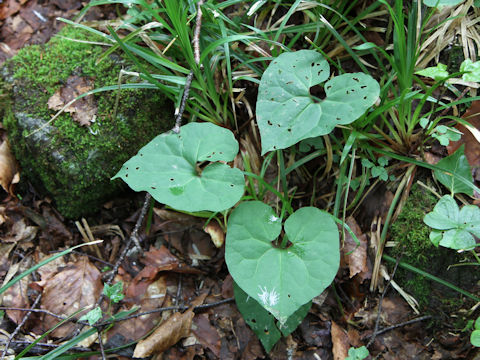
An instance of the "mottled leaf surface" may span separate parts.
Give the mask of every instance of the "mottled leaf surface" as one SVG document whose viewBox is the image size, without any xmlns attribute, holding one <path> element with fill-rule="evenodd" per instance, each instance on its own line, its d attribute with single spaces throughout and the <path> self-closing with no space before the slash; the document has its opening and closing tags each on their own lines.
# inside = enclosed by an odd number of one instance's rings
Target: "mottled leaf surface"
<svg viewBox="0 0 480 360">
<path fill-rule="evenodd" d="M 360 117 L 377 100 L 379 93 L 379 84 L 369 75 L 359 73 L 338 75 L 324 84 L 325 99 L 318 99 L 310 94 L 311 87 L 321 84 L 329 78 L 330 72 L 329 65 L 322 55 L 312 50 L 301 50 L 296 52 L 284 53 L 272 61 L 262 77 L 259 89 L 256 112 L 258 124 L 262 140 L 262 154 L 272 150 L 287 148 L 304 139 L 327 134 L 331 132 L 336 125 L 351 123 Z"/>
<path fill-rule="evenodd" d="M 229 217 L 225 253 L 225 259 L 231 275 L 240 288 L 276 317 L 283 326 L 288 318 L 299 308 L 321 293 L 332 281 L 338 269 L 339 263 L 339 239 L 338 230 L 331 215 L 316 208 L 308 207 L 299 209 L 286 220 L 284 226 L 285 233 L 291 243 L 287 248 L 278 248 L 271 242 L 278 238 L 282 229 L 282 221 L 277 217 L 272 208 L 262 202 L 252 201 L 240 204 Z"/>
<path fill-rule="evenodd" d="M 127 161 L 113 179 L 122 178 L 134 191 L 147 191 L 158 201 L 178 210 L 193 212 L 205 210 L 214 211 L 223 211 L 235 205 L 240 199 L 244 191 L 244 178 L 241 171 L 221 162 L 232 161 L 238 151 L 238 144 L 231 131 L 210 123 L 190 123 L 182 127 L 179 135 L 172 132 L 165 133 L 158 136 L 140 150 L 137 155 Z M 210 162 L 202 169 L 198 166 L 200 162 Z"/>
</svg>

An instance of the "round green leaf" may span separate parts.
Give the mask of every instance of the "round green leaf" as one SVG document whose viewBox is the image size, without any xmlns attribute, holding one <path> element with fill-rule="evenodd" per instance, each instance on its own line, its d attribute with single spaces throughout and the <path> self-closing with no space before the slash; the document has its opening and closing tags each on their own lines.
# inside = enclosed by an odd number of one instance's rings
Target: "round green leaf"
<svg viewBox="0 0 480 360">
<path fill-rule="evenodd" d="M 238 143 L 230 131 L 210 123 L 190 123 L 181 127 L 179 135 L 172 132 L 165 133 L 158 136 L 140 150 L 137 155 L 128 160 L 113 178 L 122 178 L 134 191 L 147 191 L 158 201 L 179 210 L 192 212 L 205 210 L 214 211 L 222 211 L 231 207 L 239 201 L 244 192 L 244 178 L 242 172 L 223 163 L 213 161 L 232 161 L 238 151 Z M 197 162 L 212 161 L 202 171 L 198 166 Z"/>
<path fill-rule="evenodd" d="M 471 344 L 476 347 L 480 347 L 480 330 L 474 330 L 471 335 L 470 340 Z"/>
<path fill-rule="evenodd" d="M 454 228 L 459 224 L 459 208 L 454 198 L 449 195 L 444 195 L 438 202 L 435 206 L 432 212 L 425 215 L 424 220 L 425 224 L 437 230 L 446 230 Z"/>
<path fill-rule="evenodd" d="M 330 72 L 329 65 L 322 55 L 312 50 L 302 50 L 294 52 L 284 53 L 271 62 L 262 77 L 259 89 L 256 112 L 258 124 L 262 140 L 262 154 L 272 150 L 287 148 L 303 139 L 328 134 L 339 124 L 349 124 L 361 116 L 377 100 L 379 93 L 379 85 L 371 76 L 361 73 L 338 75 L 324 84 L 325 99 L 317 99 L 310 95 L 310 88 L 327 80 Z"/>
<path fill-rule="evenodd" d="M 275 247 L 272 243 L 280 235 L 282 228 L 281 220 L 268 205 L 257 201 L 241 203 L 229 216 L 225 253 L 225 259 L 231 275 L 235 281 L 243 290 L 277 318 L 281 324 L 285 324 L 290 315 L 324 290 L 334 278 L 339 266 L 339 240 L 338 229 L 331 215 L 316 208 L 308 207 L 299 209 L 285 221 L 284 231 L 292 245 L 284 249 Z"/>
<path fill-rule="evenodd" d="M 460 211 L 456 202 L 452 196 L 448 195 L 444 195 L 435 206 L 432 212 L 425 214 L 424 223 L 436 230 L 431 232 L 430 239 L 435 246 L 441 245 L 441 246 L 457 250 L 461 250 L 472 249 L 477 244 L 473 235 L 480 236 L 480 209 L 474 205 L 465 205 Z"/>
</svg>

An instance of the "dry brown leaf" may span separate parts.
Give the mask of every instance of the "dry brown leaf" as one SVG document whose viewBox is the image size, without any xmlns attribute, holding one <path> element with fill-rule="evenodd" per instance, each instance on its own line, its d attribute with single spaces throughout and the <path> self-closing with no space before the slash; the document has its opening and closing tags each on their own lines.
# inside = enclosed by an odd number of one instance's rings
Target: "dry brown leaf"
<svg viewBox="0 0 480 360">
<path fill-rule="evenodd" d="M 190 309 L 183 313 L 175 313 L 164 323 L 159 327 L 148 337 L 137 344 L 135 348 L 133 357 L 143 358 L 155 354 L 161 353 L 173 346 L 181 339 L 188 336 L 190 334 L 192 322 L 194 315 L 193 308 L 198 305 L 202 304 L 207 294 L 202 294 L 193 301 Z"/>
<path fill-rule="evenodd" d="M 331 337 L 332 339 L 334 360 L 343 360 L 348 357 L 348 350 L 350 346 L 348 336 L 339 325 L 332 321 L 331 332 Z"/>
<path fill-rule="evenodd" d="M 4 20 L 8 18 L 20 10 L 21 6 L 16 0 L 9 0 L 2 2 L 0 5 L 0 20 Z"/>
<path fill-rule="evenodd" d="M 209 234 L 214 245 L 218 248 L 222 247 L 224 243 L 225 238 L 225 234 L 223 230 L 217 222 L 209 222 L 207 226 L 204 229 L 205 232 Z"/>
<path fill-rule="evenodd" d="M 12 307 L 27 308 L 30 306 L 27 292 L 28 290 L 28 286 L 31 280 L 31 276 L 26 276 L 18 282 L 13 285 L 7 289 L 3 295 L 3 300 L 0 300 L 5 307 Z M 19 273 L 27 270 L 31 265 L 31 261 L 23 261 L 12 266 L 12 274 L 9 270 L 9 274 L 6 276 L 12 276 L 16 273 Z M 25 315 L 25 312 L 21 311 L 13 310 L 7 310 L 6 312 L 8 316 L 11 320 L 17 324 L 21 322 Z"/>
<path fill-rule="evenodd" d="M 59 257 L 54 260 L 49 262 L 38 269 L 37 272 L 40 276 L 40 281 L 34 282 L 39 286 L 43 288 L 46 285 L 47 281 L 58 273 L 60 269 L 64 268 L 66 265 L 64 257 Z M 52 256 L 51 255 L 45 254 L 39 251 L 34 254 L 35 262 L 37 264 Z"/>
<path fill-rule="evenodd" d="M 108 339 L 121 336 L 125 343 L 136 340 L 145 335 L 158 324 L 161 318 L 157 312 L 139 317 L 137 317 L 118 323 L 107 333 Z M 135 294 L 135 302 L 132 301 L 132 290 L 130 285 L 126 292 L 126 296 L 124 300 L 127 304 L 132 304 L 132 306 L 140 305 L 138 312 L 143 312 L 162 307 L 165 297 L 167 287 L 166 282 L 166 276 L 162 276 L 149 284 L 142 294 Z M 128 310 L 127 306 L 121 310 Z M 139 290 L 137 287 L 135 291 Z"/>
<path fill-rule="evenodd" d="M 148 252 L 144 253 L 144 260 L 142 261 L 145 265 L 149 265 L 156 268 L 159 271 L 166 271 L 175 269 L 179 267 L 180 263 L 178 259 L 173 255 L 170 252 L 166 247 L 162 245 L 159 249 L 155 248 L 156 247 L 151 247 Z"/>
<path fill-rule="evenodd" d="M 447 147 L 448 153 L 451 154 L 455 152 L 462 144 L 465 144 L 465 154 L 470 165 L 474 168 L 480 168 L 480 144 L 471 131 L 467 130 L 466 126 L 459 124 L 455 127 L 463 133 L 462 137 L 459 141 L 451 142 Z M 475 129 L 480 129 L 480 101 L 474 101 L 469 109 L 465 113 L 462 118 L 469 122 Z"/>
<path fill-rule="evenodd" d="M 357 237 L 360 242 L 359 246 L 348 232 L 345 232 L 345 238 L 344 245 L 342 249 L 342 259 L 349 268 L 350 278 L 351 278 L 360 273 L 368 274 L 367 259 L 367 238 L 365 234 L 363 234 L 355 219 L 350 216 L 346 221 L 346 223 Z"/>
<path fill-rule="evenodd" d="M 211 325 L 208 315 L 204 313 L 194 318 L 192 327 L 192 331 L 199 342 L 205 347 L 208 347 L 218 358 L 220 355 L 221 339 L 215 327 Z"/>
<path fill-rule="evenodd" d="M 73 75 L 68 78 L 65 85 L 55 92 L 49 99 L 47 103 L 49 109 L 57 111 L 62 109 L 66 105 L 80 95 L 91 90 L 93 90 L 94 86 L 93 80 L 83 77 Z M 94 123 L 97 110 L 93 95 L 89 95 L 75 101 L 66 108 L 65 112 L 71 113 L 74 120 L 83 126 L 90 126 L 93 121 Z"/>
<path fill-rule="evenodd" d="M 99 297 L 103 287 L 99 270 L 90 262 L 86 256 L 82 256 L 78 261 L 72 263 L 68 263 L 66 267 L 49 279 L 45 285 L 41 304 L 41 308 L 48 310 L 56 314 L 67 316 L 79 310 L 95 303 Z M 70 334 L 76 325 L 70 323 L 61 326 L 51 333 L 53 337 L 63 337 Z M 50 328 L 57 324 L 59 320 L 49 316 L 45 316 L 43 325 L 45 330 Z"/>
<path fill-rule="evenodd" d="M 12 155 L 8 141 L 4 141 L 0 146 L 0 184 L 5 191 L 14 197 L 13 185 L 19 182 L 20 178 L 16 161 L 13 155 Z"/>
<path fill-rule="evenodd" d="M 38 227 L 34 226 L 27 226 L 24 218 L 22 218 L 14 223 L 12 228 L 7 236 L 0 238 L 4 242 L 11 243 L 26 242 L 30 241 L 34 239 L 38 231 Z"/>
</svg>

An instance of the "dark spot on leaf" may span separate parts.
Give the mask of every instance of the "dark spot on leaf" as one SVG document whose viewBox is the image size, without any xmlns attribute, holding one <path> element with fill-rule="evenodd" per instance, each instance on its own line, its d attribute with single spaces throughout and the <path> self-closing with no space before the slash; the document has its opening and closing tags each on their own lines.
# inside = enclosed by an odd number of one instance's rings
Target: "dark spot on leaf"
<svg viewBox="0 0 480 360">
<path fill-rule="evenodd" d="M 290 294 L 287 295 L 289 299 L 291 296 Z"/>
<path fill-rule="evenodd" d="M 309 79 L 306 75 L 305 78 L 306 80 L 310 80 Z"/>
<path fill-rule="evenodd" d="M 125 174 L 125 177 L 128 177 L 128 174 Z"/>
<path fill-rule="evenodd" d="M 314 67 L 315 65 L 314 61 L 313 63 L 312 61 L 311 66 Z"/>
<path fill-rule="evenodd" d="M 256 319 L 252 318 L 254 319 L 251 319 L 252 324 L 253 323 L 256 323 Z"/>
<path fill-rule="evenodd" d="M 280 75 L 282 72 L 282 70 L 279 69 L 278 72 Z"/>
<path fill-rule="evenodd" d="M 327 85 L 327 90 L 331 89 L 331 85 L 329 85 L 328 87 Z"/>
<path fill-rule="evenodd" d="M 274 147 L 272 148 L 276 150 L 278 148 L 276 146 L 272 146 Z"/>
<path fill-rule="evenodd" d="M 342 119 L 338 117 L 337 116 L 336 120 L 339 121 Z"/>
<path fill-rule="evenodd" d="M 127 170 L 128 170 L 128 167 L 124 168 Z"/>
<path fill-rule="evenodd" d="M 209 155 L 208 154 L 207 158 L 211 158 L 213 156 Z"/>
<path fill-rule="evenodd" d="M 139 170 L 139 167 L 136 167 L 136 170 Z"/>
<path fill-rule="evenodd" d="M 367 87 L 366 85 L 363 85 L 359 88 L 363 89 Z"/>
<path fill-rule="evenodd" d="M 291 66 L 294 68 L 296 68 L 296 65 Z"/>
<path fill-rule="evenodd" d="M 151 187 L 151 189 L 155 190 L 157 188 L 155 187 Z"/>
<path fill-rule="evenodd" d="M 277 64 L 279 62 L 275 61 L 274 60 L 273 64 Z"/>
<path fill-rule="evenodd" d="M 212 152 L 212 155 L 216 154 L 214 153 L 216 152 Z"/>
<path fill-rule="evenodd" d="M 273 125 L 271 121 L 269 120 L 268 119 L 267 124 L 271 126 L 272 125 Z"/>
<path fill-rule="evenodd" d="M 271 101 L 275 101 L 275 99 L 273 97 L 269 100 Z"/>
<path fill-rule="evenodd" d="M 363 99 L 366 100 L 367 98 L 367 96 L 364 96 Z"/>
<path fill-rule="evenodd" d="M 281 127 L 281 125 L 279 124 L 276 125 L 279 127 Z"/>
<path fill-rule="evenodd" d="M 174 178 L 170 178 L 170 181 L 174 181 Z"/>
<path fill-rule="evenodd" d="M 219 152 L 219 154 L 223 154 L 223 152 Z"/>
<path fill-rule="evenodd" d="M 143 153 L 140 153 L 140 156 L 143 156 Z"/>
<path fill-rule="evenodd" d="M 320 70 L 319 72 L 318 70 L 318 76 L 320 76 L 320 75 L 323 71 L 324 70 Z"/>
<path fill-rule="evenodd" d="M 288 132 L 292 132 L 292 129 L 290 128 L 287 129 Z"/>
<path fill-rule="evenodd" d="M 346 90 L 346 93 L 347 95 L 350 94 L 349 90 Z"/>
<path fill-rule="evenodd" d="M 352 92 L 353 92 L 356 90 L 354 89 L 349 90 Z"/>
<path fill-rule="evenodd" d="M 360 80 L 358 78 L 354 77 L 353 78 L 354 81 L 359 82 Z"/>
<path fill-rule="evenodd" d="M 234 187 L 234 184 L 230 184 L 230 187 Z"/>
<path fill-rule="evenodd" d="M 287 85 L 294 83 L 292 82 L 294 81 L 290 81 L 285 84 Z"/>
<path fill-rule="evenodd" d="M 266 328 L 265 327 L 264 332 L 267 336 L 269 333 L 268 329 Z"/>
</svg>

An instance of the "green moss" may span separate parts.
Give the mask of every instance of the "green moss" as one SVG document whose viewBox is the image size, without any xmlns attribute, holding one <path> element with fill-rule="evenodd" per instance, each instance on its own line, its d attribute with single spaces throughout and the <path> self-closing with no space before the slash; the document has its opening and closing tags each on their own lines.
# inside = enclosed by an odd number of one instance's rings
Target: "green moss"
<svg viewBox="0 0 480 360">
<path fill-rule="evenodd" d="M 397 243 L 396 247 L 389 250 L 391 256 L 396 258 L 401 257 L 401 261 L 434 275 L 467 290 L 471 289 L 477 281 L 476 273 L 467 267 L 450 267 L 450 265 L 463 262 L 470 255 L 463 253 L 459 254 L 449 249 L 434 246 L 429 239 L 431 229 L 422 222 L 425 214 L 431 211 L 437 202 L 437 198 L 421 187 L 414 185 L 402 212 L 390 229 L 390 238 Z M 421 276 L 399 268 L 396 273 L 395 280 L 403 288 L 414 296 L 423 310 L 437 315 L 442 311 L 446 313 L 458 311 L 465 304 L 465 300 L 456 292 Z"/>
<path fill-rule="evenodd" d="M 130 156 L 155 136 L 171 127 L 170 118 L 172 110 L 165 102 L 165 94 L 151 90 L 124 90 L 94 94 L 97 107 L 96 121 L 90 127 L 80 126 L 67 112 L 61 115 L 43 130 L 28 136 L 51 118 L 56 113 L 47 107 L 48 99 L 73 75 L 93 79 L 95 88 L 117 84 L 119 70 L 131 65 L 118 57 L 106 58 L 97 65 L 97 60 L 103 51 L 101 47 L 55 37 L 46 46 L 30 46 L 20 51 L 17 56 L 5 64 L 4 79 L 14 85 L 13 95 L 14 105 L 3 118 L 15 153 L 23 168 L 23 175 L 36 185 L 43 188 L 54 197 L 60 211 L 67 217 L 78 217 L 95 211 L 101 203 L 122 186 L 120 180 L 113 183 L 109 180 Z M 61 31 L 62 37 L 99 41 L 83 31 L 75 28 L 67 28 Z M 117 114 L 113 113 L 118 94 Z M 42 149 L 38 150 L 39 143 Z"/>
</svg>

